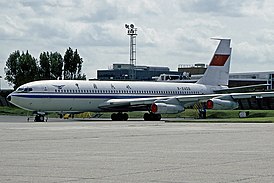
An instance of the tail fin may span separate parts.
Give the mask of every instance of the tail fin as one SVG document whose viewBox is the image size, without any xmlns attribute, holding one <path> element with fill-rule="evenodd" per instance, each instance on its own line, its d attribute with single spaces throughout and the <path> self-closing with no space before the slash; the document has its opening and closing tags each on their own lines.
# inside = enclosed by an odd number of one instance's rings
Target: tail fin
<svg viewBox="0 0 274 183">
<path fill-rule="evenodd" d="M 223 85 L 221 86 L 226 86 L 228 85 L 229 75 L 230 63 L 231 53 L 231 49 L 230 45 L 231 39 L 217 39 L 215 40 L 220 40 L 220 42 L 208 67 L 203 77 L 198 80 L 196 84 L 212 85 L 217 86 Z"/>
</svg>

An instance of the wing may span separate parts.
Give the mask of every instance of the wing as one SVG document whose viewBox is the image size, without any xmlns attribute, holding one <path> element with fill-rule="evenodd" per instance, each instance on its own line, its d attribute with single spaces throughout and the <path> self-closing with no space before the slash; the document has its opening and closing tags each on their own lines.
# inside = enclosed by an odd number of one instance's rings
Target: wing
<svg viewBox="0 0 274 183">
<path fill-rule="evenodd" d="M 99 108 L 104 110 L 107 111 L 147 111 L 152 104 L 156 101 L 160 99 L 166 99 L 170 97 L 150 97 L 148 98 L 143 98 L 125 99 L 111 99 L 99 105 Z"/>
<path fill-rule="evenodd" d="M 238 104 L 238 109 L 247 109 L 245 110 L 251 109 L 258 110 L 262 109 L 267 110 L 273 110 L 274 108 L 274 92 L 272 91 L 270 92 L 257 92 L 239 93 L 235 93 L 231 94 L 233 101 L 237 102 Z"/>
<path fill-rule="evenodd" d="M 154 104 L 158 105 L 159 104 L 163 105 L 167 105 L 170 107 L 180 108 L 183 107 L 183 109 L 189 107 L 193 106 L 196 103 L 219 96 L 221 95 L 217 94 L 212 94 L 210 95 L 191 95 L 177 96 L 155 97 L 142 98 L 126 99 L 111 99 L 99 105 L 99 108 L 106 111 L 151 111 L 151 106 Z M 176 112 L 169 112 L 172 113 L 178 113 Z"/>
<path fill-rule="evenodd" d="M 274 109 L 274 92 L 250 92 L 248 93 L 240 93 L 220 94 L 198 95 L 169 96 L 163 97 L 150 97 L 146 98 L 124 99 L 111 99 L 101 104 L 99 107 L 100 108 L 106 111 L 151 111 L 152 106 L 155 105 L 161 109 L 159 113 L 175 113 L 182 112 L 184 108 L 192 107 L 194 104 L 201 103 L 212 106 L 207 106 L 208 108 L 215 109 L 233 109 L 237 108 L 246 109 L 252 109 L 256 108 L 261 109 Z M 253 101 L 257 102 L 256 106 Z M 167 108 L 164 111 L 163 108 Z"/>
</svg>

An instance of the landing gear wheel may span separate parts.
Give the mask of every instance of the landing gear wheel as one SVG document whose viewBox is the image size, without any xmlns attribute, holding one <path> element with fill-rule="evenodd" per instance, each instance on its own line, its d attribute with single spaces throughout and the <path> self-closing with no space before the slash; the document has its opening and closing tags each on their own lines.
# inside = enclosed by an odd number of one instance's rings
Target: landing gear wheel
<svg viewBox="0 0 274 183">
<path fill-rule="evenodd" d="M 44 115 L 39 114 L 38 113 L 35 117 L 34 121 L 37 122 L 44 122 L 45 118 Z"/>
<path fill-rule="evenodd" d="M 128 119 L 128 114 L 127 113 L 123 113 L 122 115 L 123 121 L 127 121 Z"/>
<path fill-rule="evenodd" d="M 160 121 L 161 119 L 161 114 L 147 113 L 145 113 L 143 117 L 145 121 Z"/>
<path fill-rule="evenodd" d="M 111 119 L 114 121 L 127 121 L 128 119 L 128 114 L 127 113 L 123 113 L 119 112 L 120 113 L 114 113 L 111 115 Z"/>
<path fill-rule="evenodd" d="M 118 116 L 116 113 L 114 113 L 111 115 L 111 119 L 114 121 L 117 121 L 118 119 L 117 115 Z"/>
<path fill-rule="evenodd" d="M 143 117 L 145 121 L 149 121 L 150 119 L 150 114 L 149 113 L 145 113 Z"/>
<path fill-rule="evenodd" d="M 155 120 L 158 121 L 162 120 L 161 119 L 161 114 L 156 114 L 155 116 Z"/>
</svg>

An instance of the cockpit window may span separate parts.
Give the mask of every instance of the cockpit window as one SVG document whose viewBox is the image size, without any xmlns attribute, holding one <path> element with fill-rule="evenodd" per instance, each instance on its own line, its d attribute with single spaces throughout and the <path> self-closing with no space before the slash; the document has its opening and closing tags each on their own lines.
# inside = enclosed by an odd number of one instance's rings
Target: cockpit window
<svg viewBox="0 0 274 183">
<path fill-rule="evenodd" d="M 17 92 L 21 92 L 24 91 L 24 88 L 19 88 L 18 87 Z"/>
<path fill-rule="evenodd" d="M 18 87 L 17 92 L 30 92 L 34 89 L 30 88 L 26 87 L 27 88 L 19 88 Z"/>
</svg>

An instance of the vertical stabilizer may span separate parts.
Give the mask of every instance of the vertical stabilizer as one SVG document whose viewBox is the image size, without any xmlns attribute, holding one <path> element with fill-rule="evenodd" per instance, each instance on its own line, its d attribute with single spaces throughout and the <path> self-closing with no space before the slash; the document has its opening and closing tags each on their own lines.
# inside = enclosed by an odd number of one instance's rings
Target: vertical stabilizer
<svg viewBox="0 0 274 183">
<path fill-rule="evenodd" d="M 231 53 L 231 49 L 230 45 L 231 39 L 217 39 L 215 40 L 220 40 L 220 42 L 215 52 L 207 69 L 203 77 L 197 81 L 197 84 L 211 85 L 218 86 L 226 86 L 228 85 L 229 75 L 230 63 Z"/>
</svg>

